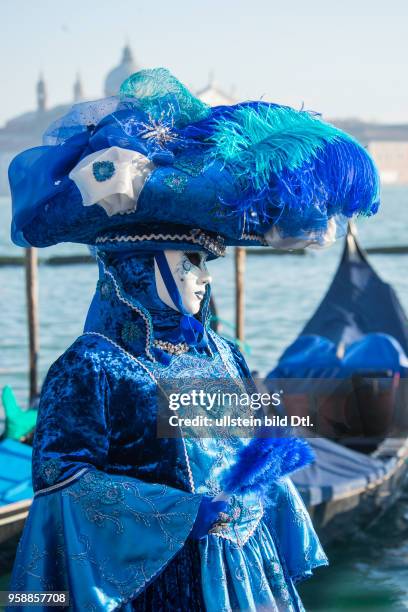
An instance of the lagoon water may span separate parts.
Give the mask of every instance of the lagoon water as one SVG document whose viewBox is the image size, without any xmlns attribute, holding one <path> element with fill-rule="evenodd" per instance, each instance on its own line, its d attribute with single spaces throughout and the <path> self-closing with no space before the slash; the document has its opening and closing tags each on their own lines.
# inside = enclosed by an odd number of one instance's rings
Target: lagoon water
<svg viewBox="0 0 408 612">
<path fill-rule="evenodd" d="M 246 275 L 246 307 L 245 316 L 247 359 L 251 368 L 265 374 L 273 367 L 285 347 L 294 340 L 321 300 L 330 283 L 339 261 L 342 243 L 329 249 L 317 252 L 312 251 L 303 256 L 287 255 L 283 256 L 255 255 L 247 256 Z M 408 489 L 405 497 L 373 529 L 329 550 L 331 567 L 318 571 L 315 577 L 301 588 L 307 610 L 366 610 L 371 612 L 408 609 Z M 73 265 L 60 267 L 44 266 L 39 267 L 40 301 L 40 376 L 41 380 L 51 364 L 80 333 L 96 282 L 96 265 Z M 25 406 L 27 399 L 27 336 L 25 310 L 24 267 L 0 267 L 0 389 L 6 384 L 12 385 L 21 404 Z M 382 210 L 374 219 L 360 220 L 357 225 L 362 246 L 408 245 L 408 188 L 387 187 L 383 189 Z M 225 259 L 212 262 L 209 267 L 213 278 L 213 289 L 219 315 L 223 322 L 222 334 L 233 336 L 234 296 L 233 259 L 230 254 Z M 408 255 L 371 255 L 370 261 L 382 278 L 393 285 L 407 314 L 408 312 Z M 17 255 L 22 252 L 9 241 L 10 203 L 8 198 L 0 198 L 0 255 Z M 44 250 L 40 255 L 86 252 L 85 247 L 69 244 Z"/>
</svg>

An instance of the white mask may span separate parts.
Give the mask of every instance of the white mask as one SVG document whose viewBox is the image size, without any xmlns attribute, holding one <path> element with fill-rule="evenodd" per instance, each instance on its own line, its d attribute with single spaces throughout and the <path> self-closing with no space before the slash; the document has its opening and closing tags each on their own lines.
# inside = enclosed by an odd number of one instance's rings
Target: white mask
<svg viewBox="0 0 408 612">
<path fill-rule="evenodd" d="M 181 298 L 184 308 L 188 313 L 193 315 L 199 312 L 202 300 L 204 296 L 207 284 L 212 281 L 205 264 L 206 258 L 206 253 L 196 252 L 190 252 L 171 250 L 165 250 L 164 253 Z M 155 260 L 155 277 L 157 293 L 159 297 L 166 305 L 175 310 L 178 310 L 172 300 L 161 275 L 157 262 Z"/>
</svg>

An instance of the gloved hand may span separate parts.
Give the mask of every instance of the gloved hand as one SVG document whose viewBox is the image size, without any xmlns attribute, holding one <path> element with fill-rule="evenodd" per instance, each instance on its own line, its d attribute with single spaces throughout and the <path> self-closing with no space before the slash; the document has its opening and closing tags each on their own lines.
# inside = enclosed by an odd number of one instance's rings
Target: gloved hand
<svg viewBox="0 0 408 612">
<path fill-rule="evenodd" d="M 220 512 L 228 512 L 230 505 L 227 501 L 213 501 L 214 497 L 206 496 L 204 495 L 202 499 L 194 525 L 190 535 L 194 539 L 199 539 L 207 536 L 209 531 L 215 522 L 220 518 L 219 516 Z"/>
</svg>

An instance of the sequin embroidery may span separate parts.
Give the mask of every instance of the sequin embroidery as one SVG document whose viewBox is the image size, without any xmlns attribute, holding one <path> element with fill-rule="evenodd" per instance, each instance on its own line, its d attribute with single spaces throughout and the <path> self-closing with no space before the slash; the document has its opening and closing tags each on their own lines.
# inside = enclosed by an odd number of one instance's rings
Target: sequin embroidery
<svg viewBox="0 0 408 612">
<path fill-rule="evenodd" d="M 175 161 L 174 167 L 185 172 L 191 176 L 196 177 L 202 173 L 204 169 L 204 161 L 202 158 L 186 157 L 182 157 Z"/>
<path fill-rule="evenodd" d="M 47 485 L 51 485 L 55 483 L 59 476 L 61 472 L 60 464 L 57 459 L 50 459 L 41 464 L 39 469 L 41 477 Z"/>
<path fill-rule="evenodd" d="M 114 176 L 115 172 L 115 166 L 113 162 L 107 160 L 105 161 L 98 161 L 93 163 L 92 168 L 94 178 L 98 182 L 102 182 L 106 181 L 110 179 Z"/>
<path fill-rule="evenodd" d="M 112 295 L 113 289 L 109 281 L 107 280 L 98 280 L 97 286 L 97 290 L 99 290 L 101 297 L 101 299 L 105 300 L 109 299 Z"/>
<path fill-rule="evenodd" d="M 188 181 L 187 177 L 174 173 L 173 173 L 165 177 L 163 182 L 171 189 L 177 193 L 183 193 L 186 187 Z"/>
<path fill-rule="evenodd" d="M 126 321 L 122 326 L 121 333 L 121 337 L 124 342 L 130 343 L 143 338 L 143 333 L 138 324 L 134 322 L 130 321 Z"/>
</svg>

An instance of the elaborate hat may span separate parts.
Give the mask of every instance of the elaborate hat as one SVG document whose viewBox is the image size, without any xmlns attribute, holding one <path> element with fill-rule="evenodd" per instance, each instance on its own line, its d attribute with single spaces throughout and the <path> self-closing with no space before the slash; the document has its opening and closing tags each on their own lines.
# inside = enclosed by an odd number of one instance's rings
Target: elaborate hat
<svg viewBox="0 0 408 612">
<path fill-rule="evenodd" d="M 106 250 L 174 248 L 204 249 L 215 256 L 222 254 L 226 245 L 260 245 L 293 246 L 299 240 L 305 243 L 323 244 L 334 239 L 344 221 L 355 215 L 372 215 L 378 210 L 379 192 L 377 171 L 367 151 L 350 136 L 310 112 L 259 101 L 211 108 L 196 98 L 164 68 L 136 72 L 122 84 L 119 96 L 75 105 L 67 115 L 50 126 L 44 136 L 44 145 L 21 153 L 11 163 L 9 173 L 13 204 L 12 240 L 20 246 L 47 246 L 66 241 L 98 246 Z"/>
</svg>

